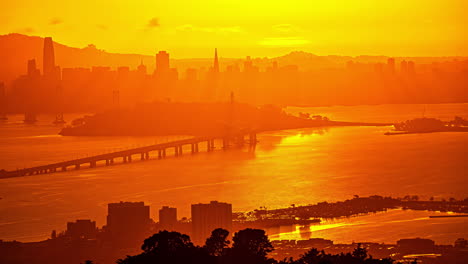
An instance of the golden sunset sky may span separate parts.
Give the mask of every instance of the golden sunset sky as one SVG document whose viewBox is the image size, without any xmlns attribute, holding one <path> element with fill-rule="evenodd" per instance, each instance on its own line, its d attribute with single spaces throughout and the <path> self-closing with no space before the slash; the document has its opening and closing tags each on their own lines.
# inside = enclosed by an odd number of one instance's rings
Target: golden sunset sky
<svg viewBox="0 0 468 264">
<path fill-rule="evenodd" d="M 160 50 L 168 50 L 174 58 L 201 57 L 212 57 L 213 48 L 218 47 L 221 57 L 242 57 L 249 55 L 257 57 L 282 55 L 290 51 L 301 50 L 320 55 L 341 55 L 438 56 L 468 55 L 468 14 L 468 0 L 324 0 L 290 0 L 284 1 L 264 0 L 260 1 L 248 0 L 225 1 L 215 0 L 136 0 L 132 1 L 116 0 L 97 1 L 93 0 L 70 1 L 46 0 L 2 1 L 0 34 L 17 33 L 42 36 L 52 36 L 55 41 L 74 47 L 83 47 L 91 43 L 108 52 L 153 54 Z"/>
</svg>

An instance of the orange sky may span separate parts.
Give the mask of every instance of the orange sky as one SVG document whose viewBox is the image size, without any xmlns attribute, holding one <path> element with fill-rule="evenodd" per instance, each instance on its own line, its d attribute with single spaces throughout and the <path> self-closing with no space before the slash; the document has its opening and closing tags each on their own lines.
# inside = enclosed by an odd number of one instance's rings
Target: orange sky
<svg viewBox="0 0 468 264">
<path fill-rule="evenodd" d="M 159 50 L 168 50 L 174 58 L 199 57 L 211 57 L 215 46 L 219 48 L 221 57 L 242 57 L 249 55 L 257 57 L 282 55 L 292 50 L 302 50 L 321 55 L 333 54 L 342 55 L 437 56 L 468 55 L 467 15 L 468 1 L 464 0 L 324 0 L 291 0 L 285 1 L 263 0 L 258 1 L 250 0 L 223 1 L 217 0 L 133 0 L 108 0 L 104 1 L 84 0 L 74 2 L 53 0 L 17 0 L 3 2 L 0 11 L 0 34 L 15 32 L 31 35 L 52 36 L 55 41 L 71 46 L 82 47 L 92 43 L 101 49 L 112 52 L 152 54 Z"/>
</svg>

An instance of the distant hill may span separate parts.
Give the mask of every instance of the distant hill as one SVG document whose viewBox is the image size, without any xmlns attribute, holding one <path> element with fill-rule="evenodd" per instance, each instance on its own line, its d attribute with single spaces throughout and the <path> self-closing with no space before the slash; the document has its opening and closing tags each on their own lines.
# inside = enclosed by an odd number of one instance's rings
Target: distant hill
<svg viewBox="0 0 468 264">
<path fill-rule="evenodd" d="M 142 59 L 149 72 L 154 71 L 155 60 L 154 56 L 135 54 L 125 54 L 111 53 L 98 49 L 93 45 L 83 48 L 70 47 L 56 42 L 54 42 L 56 64 L 62 68 L 71 67 L 112 66 L 110 67 L 128 66 L 134 69 L 139 65 Z M 25 73 L 27 68 L 27 60 L 35 58 L 39 69 L 42 70 L 42 59 L 43 37 L 30 36 L 14 33 L 6 35 L 0 35 L 0 81 L 8 83 L 20 75 Z M 358 56 L 356 57 L 331 55 L 327 56 L 320 56 L 302 51 L 295 51 L 285 55 L 274 58 L 257 58 L 253 59 L 255 65 L 262 67 L 266 67 L 271 65 L 272 61 L 277 61 L 280 66 L 296 64 L 304 70 L 323 68 L 343 67 L 347 61 L 351 60 L 364 63 L 375 62 L 384 62 L 389 57 L 381 56 Z M 188 67 L 198 68 L 203 67 L 207 68 L 211 66 L 214 58 L 196 58 L 192 59 L 171 59 L 171 66 L 178 68 L 181 73 Z M 436 58 L 409 58 L 417 63 L 430 63 L 434 61 L 444 61 L 457 59 L 466 61 L 467 57 L 438 57 Z M 220 62 L 222 69 L 229 64 L 235 63 L 241 66 L 244 59 L 223 58 L 221 50 L 220 55 L 221 57 Z"/>
<path fill-rule="evenodd" d="M 9 81 L 26 72 L 27 66 L 27 60 L 34 58 L 39 69 L 42 69 L 42 60 L 43 38 L 35 36 L 29 36 L 18 34 L 0 35 L 0 58 L 2 58 L 0 65 L 0 80 Z M 118 67 L 119 66 L 128 66 L 135 67 L 140 64 L 142 59 L 147 62 L 153 61 L 153 57 L 149 56 L 134 54 L 120 54 L 110 53 L 97 49 L 91 45 L 82 49 L 71 47 L 54 42 L 56 64 L 63 68 L 66 67 L 81 67 L 104 66 Z"/>
</svg>

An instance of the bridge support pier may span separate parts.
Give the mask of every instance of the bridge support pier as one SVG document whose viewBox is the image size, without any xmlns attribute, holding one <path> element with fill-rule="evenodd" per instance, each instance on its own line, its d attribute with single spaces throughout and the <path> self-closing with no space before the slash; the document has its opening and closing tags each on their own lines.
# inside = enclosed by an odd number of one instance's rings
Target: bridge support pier
<svg viewBox="0 0 468 264">
<path fill-rule="evenodd" d="M 241 147 L 243 146 L 245 142 L 244 135 L 238 135 L 240 136 L 236 137 L 236 141 L 238 142 L 236 142 L 237 146 Z"/>
<path fill-rule="evenodd" d="M 121 157 L 123 158 L 123 163 L 127 163 L 127 157 L 125 156 Z"/>
<path fill-rule="evenodd" d="M 143 153 L 141 153 L 141 160 L 145 160 L 145 154 Z"/>
<path fill-rule="evenodd" d="M 182 155 L 183 153 L 183 146 L 181 146 L 183 145 L 179 146 L 179 155 Z"/>
<path fill-rule="evenodd" d="M 130 164 L 132 161 L 132 157 L 130 154 L 127 159 Z"/>
<path fill-rule="evenodd" d="M 175 151 L 174 149 L 175 153 L 175 156 L 178 156 L 179 155 L 178 150 L 178 146 L 174 147 Z"/>
<path fill-rule="evenodd" d="M 228 149 L 229 145 L 229 141 L 228 138 L 223 138 L 222 140 L 222 144 L 223 150 L 224 150 Z"/>
<path fill-rule="evenodd" d="M 110 163 L 109 159 L 106 159 L 106 166 L 109 166 L 110 164 Z"/>
<path fill-rule="evenodd" d="M 145 159 L 148 160 L 149 158 L 149 152 L 146 152 L 145 155 Z"/>
<path fill-rule="evenodd" d="M 67 167 L 65 166 L 63 166 L 62 169 L 62 171 L 67 171 Z"/>
<path fill-rule="evenodd" d="M 252 146 L 256 145 L 257 141 L 256 134 L 254 133 L 250 133 L 249 136 L 249 142 L 251 146 Z"/>
<path fill-rule="evenodd" d="M 95 168 L 96 167 L 96 163 L 97 162 L 93 161 L 91 162 L 90 163 L 90 168 Z"/>
<path fill-rule="evenodd" d="M 158 150 L 158 159 L 161 159 L 162 157 L 162 150 Z"/>
<path fill-rule="evenodd" d="M 76 164 L 75 167 L 76 170 L 79 170 L 80 168 L 80 164 Z"/>
<path fill-rule="evenodd" d="M 214 139 L 211 139 L 207 141 L 208 149 L 209 152 L 213 151 L 215 147 L 215 143 Z"/>
</svg>

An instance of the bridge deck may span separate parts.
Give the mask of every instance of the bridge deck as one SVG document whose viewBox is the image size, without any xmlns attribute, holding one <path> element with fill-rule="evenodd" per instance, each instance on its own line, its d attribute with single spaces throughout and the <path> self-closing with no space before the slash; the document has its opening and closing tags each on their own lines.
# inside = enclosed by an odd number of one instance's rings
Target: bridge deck
<svg viewBox="0 0 468 264">
<path fill-rule="evenodd" d="M 113 159 L 122 158 L 124 163 L 131 162 L 131 155 L 141 154 L 142 159 L 149 159 L 149 152 L 155 151 L 159 151 L 158 155 L 159 159 L 165 156 L 165 150 L 169 148 L 175 148 L 175 155 L 177 156 L 182 153 L 182 147 L 185 145 L 192 145 L 192 152 L 198 152 L 198 143 L 207 142 L 207 151 L 211 151 L 214 147 L 214 141 L 221 139 L 223 140 L 223 148 L 227 147 L 227 141 L 237 138 L 240 138 L 243 144 L 244 135 L 237 135 L 229 138 L 221 137 L 197 137 L 174 141 L 130 149 L 103 154 L 82 158 L 39 166 L 32 167 L 13 171 L 0 171 L 0 178 L 5 178 L 39 174 L 57 172 L 57 169 L 64 171 L 70 166 L 74 166 L 78 170 L 82 164 L 90 164 L 90 167 L 95 167 L 97 162 L 102 161 L 106 161 L 106 165 L 110 165 L 113 164 Z M 256 144 L 256 135 L 251 132 L 249 142 L 251 144 Z M 161 157 L 161 151 L 163 151 L 164 155 Z"/>
</svg>

